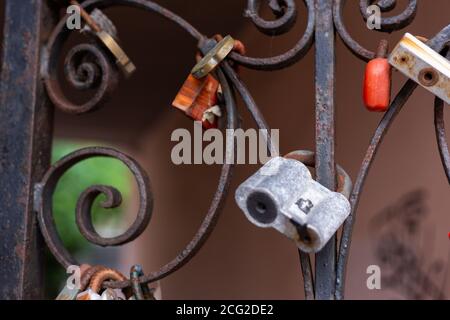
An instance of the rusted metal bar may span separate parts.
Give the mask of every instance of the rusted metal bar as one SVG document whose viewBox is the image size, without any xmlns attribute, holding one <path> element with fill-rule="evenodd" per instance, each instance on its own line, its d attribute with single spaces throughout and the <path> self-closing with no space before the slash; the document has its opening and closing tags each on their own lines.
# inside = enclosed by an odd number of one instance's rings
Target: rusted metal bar
<svg viewBox="0 0 450 320">
<path fill-rule="evenodd" d="M 315 34 L 316 74 L 315 80 L 316 84 L 316 177 L 318 182 L 331 190 L 335 190 L 336 185 L 335 176 L 335 162 L 334 158 L 335 138 L 334 116 L 335 54 L 335 42 L 333 18 L 333 10 L 332 1 L 326 0 L 316 0 L 315 4 L 316 24 Z M 330 240 L 326 246 L 316 255 L 315 266 L 315 289 L 316 299 L 333 299 L 335 287 L 336 241 L 335 235 Z"/>
<path fill-rule="evenodd" d="M 446 175 L 450 184 L 450 155 L 448 145 L 446 138 L 446 134 L 444 118 L 444 102 L 436 97 L 435 104 L 435 119 L 434 121 L 435 125 L 435 129 L 437 141 L 438 146 L 441 159 L 444 169 Z"/>
<path fill-rule="evenodd" d="M 25 1 L 5 0 L 5 18 L 2 69 L 0 81 L 0 105 L 2 109 L 0 116 L 0 126 L 3 131 L 0 137 L 0 190 L 0 226 L 1 234 L 0 265 L 0 299 L 33 299 L 42 297 L 44 285 L 43 280 L 43 244 L 33 207 L 33 186 L 43 175 L 50 163 L 53 111 L 45 96 L 43 86 L 40 80 L 40 53 L 45 36 L 52 25 L 46 1 L 31 0 Z"/>
</svg>

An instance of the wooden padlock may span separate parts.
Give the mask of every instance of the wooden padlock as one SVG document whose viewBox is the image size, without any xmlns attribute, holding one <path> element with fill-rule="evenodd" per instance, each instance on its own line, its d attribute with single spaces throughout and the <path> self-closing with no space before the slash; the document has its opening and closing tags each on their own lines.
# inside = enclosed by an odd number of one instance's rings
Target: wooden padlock
<svg viewBox="0 0 450 320">
<path fill-rule="evenodd" d="M 186 80 L 172 103 L 173 106 L 181 110 L 190 117 L 196 121 L 201 121 L 204 128 L 206 129 L 213 128 L 217 128 L 218 124 L 218 119 L 221 115 L 221 111 L 217 104 L 218 103 L 219 83 L 213 76 L 209 74 L 205 77 L 197 79 L 191 73 Z"/>
</svg>

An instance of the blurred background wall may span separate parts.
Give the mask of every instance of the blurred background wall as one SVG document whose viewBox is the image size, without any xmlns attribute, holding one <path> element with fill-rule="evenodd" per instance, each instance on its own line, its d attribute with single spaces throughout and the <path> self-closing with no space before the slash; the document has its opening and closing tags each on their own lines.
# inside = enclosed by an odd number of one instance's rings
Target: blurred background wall
<svg viewBox="0 0 450 320">
<path fill-rule="evenodd" d="M 126 273 L 132 263 L 142 263 L 146 272 L 154 271 L 174 257 L 192 238 L 207 211 L 219 176 L 220 166 L 194 165 L 175 166 L 170 159 L 171 149 L 176 144 L 170 141 L 171 132 L 178 128 L 193 129 L 192 121 L 170 106 L 171 102 L 195 62 L 195 42 L 174 25 L 153 14 L 127 8 L 113 8 L 105 11 L 116 23 L 123 46 L 139 69 L 130 80 L 122 80 L 111 101 L 97 112 L 80 116 L 72 116 L 56 111 L 56 138 L 92 141 L 112 145 L 133 156 L 145 167 L 152 181 L 155 203 L 152 220 L 145 233 L 133 243 L 120 248 L 120 269 Z M 346 299 L 426 299 L 450 296 L 449 263 L 450 200 L 448 196 L 449 188 L 439 158 L 433 126 L 433 97 L 420 87 L 410 99 L 387 136 L 369 176 L 358 211 L 347 276 Z M 239 165 L 235 170 L 228 199 L 218 224 L 205 246 L 189 264 L 161 282 L 163 299 L 298 299 L 303 297 L 302 281 L 297 251 L 294 245 L 275 231 L 256 228 L 244 216 L 234 203 L 234 189 L 259 166 Z M 273 72 L 242 70 L 241 75 L 272 128 L 280 129 L 280 150 L 282 154 L 299 149 L 314 149 L 314 46 L 304 59 L 290 68 Z M 337 37 L 336 46 L 336 105 L 337 123 L 336 160 L 355 179 L 370 139 L 381 115 L 368 112 L 362 104 L 361 91 L 365 64 L 353 56 Z M 191 1 L 171 0 L 160 3 L 182 16 L 206 35 L 229 34 L 245 43 L 249 56 L 265 57 L 279 54 L 292 47 L 303 33 L 306 24 L 305 9 L 302 1 L 298 1 L 298 22 L 292 31 L 280 37 L 268 37 L 260 34 L 242 14 L 246 5 L 244 0 L 221 1 L 201 0 Z M 420 1 L 418 14 L 414 22 L 402 31 L 389 35 L 367 31 L 356 1 L 349 1 L 345 10 L 345 22 L 353 37 L 368 49 L 375 50 L 380 39 L 386 36 L 393 48 L 405 31 L 430 38 L 449 22 L 450 2 L 446 0 Z M 367 266 L 380 265 L 382 276 L 382 290 L 367 290 Z M 403 84 L 406 78 L 394 72 L 393 95 Z M 245 129 L 254 126 L 246 110 L 239 104 Z M 136 210 L 131 206 L 127 219 L 131 221 Z M 399 1 L 397 11 L 404 10 L 406 1 Z M 450 121 L 448 112 L 445 120 Z"/>
</svg>

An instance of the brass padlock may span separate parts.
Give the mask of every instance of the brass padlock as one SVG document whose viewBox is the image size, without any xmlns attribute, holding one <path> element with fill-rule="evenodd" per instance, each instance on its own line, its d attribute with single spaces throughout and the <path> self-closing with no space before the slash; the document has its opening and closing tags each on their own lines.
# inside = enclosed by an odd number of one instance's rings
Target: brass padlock
<svg viewBox="0 0 450 320">
<path fill-rule="evenodd" d="M 402 39 L 394 49 L 389 58 L 389 62 L 392 66 L 417 83 L 450 105 L 450 61 L 448 60 L 432 49 L 416 37 L 407 32 Z"/>
<path fill-rule="evenodd" d="M 75 0 L 71 0 L 70 4 L 79 6 L 81 15 L 86 24 L 83 31 L 88 31 L 93 33 L 111 53 L 115 58 L 117 64 L 127 78 L 136 70 L 136 67 L 121 47 L 116 39 L 117 35 L 117 32 L 112 22 L 98 9 L 94 9 L 91 14 L 87 13 L 81 5 Z"/>
<path fill-rule="evenodd" d="M 194 67 L 191 72 L 191 73 L 195 78 L 200 79 L 207 76 L 209 74 L 220 64 L 235 47 L 235 41 L 232 37 L 228 35 L 216 44 L 216 46 L 207 53 Z"/>
</svg>

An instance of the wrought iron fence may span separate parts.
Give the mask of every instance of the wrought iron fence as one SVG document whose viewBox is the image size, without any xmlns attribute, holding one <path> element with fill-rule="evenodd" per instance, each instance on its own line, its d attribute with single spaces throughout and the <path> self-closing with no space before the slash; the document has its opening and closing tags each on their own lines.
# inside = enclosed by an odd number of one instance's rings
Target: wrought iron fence
<svg viewBox="0 0 450 320">
<path fill-rule="evenodd" d="M 129 168 L 137 182 L 140 200 L 137 218 L 128 230 L 115 238 L 104 238 L 95 231 L 91 219 L 91 207 L 98 194 L 104 194 L 108 198 L 103 207 L 110 208 L 120 204 L 120 193 L 111 186 L 91 186 L 80 195 L 76 211 L 76 221 L 82 235 L 92 243 L 101 246 L 118 246 L 134 240 L 143 232 L 150 220 L 153 201 L 149 180 L 145 172 L 135 160 L 117 150 L 100 147 L 82 149 L 68 155 L 53 165 L 49 166 L 54 107 L 72 114 L 81 114 L 93 111 L 101 106 L 114 91 L 119 82 L 119 70 L 114 61 L 104 48 L 89 40 L 72 48 L 65 58 L 64 68 L 70 84 L 77 90 L 94 89 L 95 93 L 88 102 L 77 105 L 64 96 L 57 75 L 62 48 L 71 31 L 66 28 L 66 17 L 59 19 L 59 10 L 68 3 L 55 0 L 6 0 L 2 71 L 0 83 L 1 108 L 0 123 L 3 133 L 0 137 L 1 188 L 0 201 L 0 224 L 2 232 L 2 247 L 0 251 L 0 298 L 36 298 L 42 296 L 43 280 L 42 252 L 44 247 L 43 240 L 59 263 L 65 267 L 78 263 L 60 240 L 52 216 L 52 198 L 57 182 L 66 171 L 79 162 L 92 157 L 103 156 L 120 160 Z M 289 67 L 301 59 L 315 44 L 316 138 L 315 164 L 317 181 L 333 191 L 336 187 L 335 150 L 335 38 L 339 37 L 357 58 L 367 61 L 375 57 L 375 53 L 363 47 L 352 38 L 343 21 L 343 11 L 347 0 L 303 0 L 307 13 L 307 24 L 305 32 L 293 48 L 277 56 L 265 58 L 254 58 L 234 52 L 221 64 L 216 73 L 222 87 L 226 114 L 226 128 L 233 129 L 238 127 L 235 93 L 239 95 L 259 128 L 268 130 L 268 125 L 249 91 L 230 64 L 263 71 L 271 71 Z M 344 295 L 345 275 L 353 228 L 359 200 L 368 173 L 386 133 L 418 84 L 408 80 L 393 101 L 376 129 L 361 166 L 350 197 L 352 212 L 344 224 L 339 245 L 335 236 L 315 258 L 315 272 L 311 268 L 310 256 L 299 251 L 306 299 L 342 299 Z M 228 191 L 233 165 L 223 164 L 215 195 L 200 227 L 193 238 L 174 259 L 155 271 L 138 278 L 141 283 L 149 283 L 166 277 L 184 266 L 201 248 L 214 228 Z M 293 0 L 248 0 L 245 14 L 262 33 L 274 36 L 288 32 L 296 22 L 297 5 Z M 198 49 L 205 55 L 216 44 L 216 40 L 208 38 L 180 16 L 152 1 L 144 0 L 85 0 L 81 6 L 88 12 L 115 6 L 128 6 L 159 15 L 176 24 L 198 43 Z M 381 32 L 392 32 L 407 27 L 413 20 L 417 12 L 418 0 L 409 0 L 403 11 L 395 17 L 381 18 Z M 435 99 L 435 123 L 437 140 L 446 175 L 450 182 L 450 159 L 444 131 L 443 100 Z M 444 53 L 450 41 L 450 24 L 426 43 L 436 51 Z M 391 11 L 397 4 L 395 0 L 360 0 L 359 5 L 364 19 L 368 19 L 367 7 L 376 3 L 384 13 Z M 259 14 L 262 3 L 269 5 L 275 16 L 275 20 L 267 20 Z M 118 288 L 130 287 L 131 281 L 106 282 L 107 287 Z"/>
</svg>

